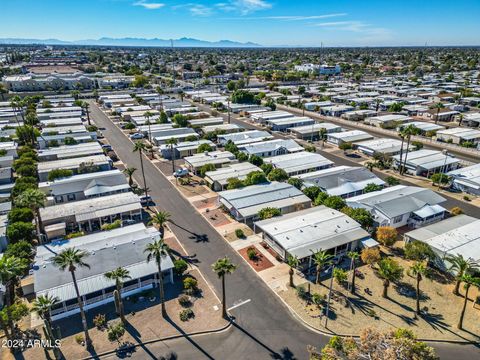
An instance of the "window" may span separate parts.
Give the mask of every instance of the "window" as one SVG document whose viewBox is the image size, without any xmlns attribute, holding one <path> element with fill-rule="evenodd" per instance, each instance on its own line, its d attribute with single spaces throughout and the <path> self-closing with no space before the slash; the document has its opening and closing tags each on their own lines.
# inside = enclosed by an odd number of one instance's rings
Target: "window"
<svg viewBox="0 0 480 360">
<path fill-rule="evenodd" d="M 396 216 L 393 220 L 394 225 L 395 224 L 401 222 L 403 218 L 403 215 L 398 215 L 400 216 Z"/>
<path fill-rule="evenodd" d="M 68 194 L 67 197 L 68 201 L 72 201 L 76 200 L 76 198 L 75 194 Z"/>
<path fill-rule="evenodd" d="M 55 202 L 58 203 L 62 203 L 64 202 L 63 197 L 64 196 L 55 196 Z"/>
</svg>

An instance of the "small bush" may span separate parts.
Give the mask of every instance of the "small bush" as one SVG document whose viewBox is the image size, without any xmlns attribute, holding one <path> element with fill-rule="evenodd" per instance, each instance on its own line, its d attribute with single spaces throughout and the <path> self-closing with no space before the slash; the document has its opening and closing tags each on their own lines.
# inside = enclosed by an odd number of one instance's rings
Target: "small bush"
<svg viewBox="0 0 480 360">
<path fill-rule="evenodd" d="M 98 314 L 94 317 L 93 321 L 93 325 L 94 324 L 96 328 L 101 330 L 105 328 L 107 324 L 106 316 L 103 314 Z"/>
<path fill-rule="evenodd" d="M 455 216 L 463 214 L 463 210 L 459 207 L 453 207 L 450 211 L 451 215 Z"/>
<path fill-rule="evenodd" d="M 195 317 L 195 315 L 192 309 L 184 309 L 186 310 L 182 310 L 179 314 L 180 320 L 185 322 L 190 320 L 191 319 Z"/>
<path fill-rule="evenodd" d="M 82 236 L 83 236 L 86 234 L 82 231 L 78 231 L 80 232 L 75 232 L 71 233 L 66 236 L 67 239 L 70 239 Z"/>
<path fill-rule="evenodd" d="M 179 259 L 174 261 L 174 269 L 175 273 L 179 276 L 182 276 L 188 268 L 188 265 L 186 261 L 182 259 Z"/>
<path fill-rule="evenodd" d="M 84 343 L 84 339 L 83 335 L 80 334 L 76 334 L 78 335 L 74 335 L 76 336 L 74 337 L 77 344 L 82 345 Z"/>
<path fill-rule="evenodd" d="M 253 261 L 257 259 L 257 250 L 253 247 L 249 247 L 247 250 L 247 255 L 249 259 L 249 260 Z"/>
<path fill-rule="evenodd" d="M 118 219 L 119 220 L 116 220 L 112 223 L 108 224 L 110 223 L 103 224 L 100 229 L 106 231 L 116 229 L 121 227 L 122 221 Z"/>
<path fill-rule="evenodd" d="M 304 287 L 304 286 L 299 285 L 301 286 L 297 286 L 296 291 L 298 297 L 302 300 L 306 300 L 308 299 L 308 295 L 307 292 Z"/>
<path fill-rule="evenodd" d="M 192 304 L 192 303 L 189 296 L 185 295 L 181 295 L 178 299 L 178 301 L 181 306 L 186 308 L 191 306 Z"/>
<path fill-rule="evenodd" d="M 245 235 L 242 229 L 236 229 L 235 232 L 236 237 L 240 239 L 245 238 Z"/>
<path fill-rule="evenodd" d="M 186 277 L 183 281 L 183 283 L 184 289 L 187 294 L 191 294 L 195 293 L 198 289 L 198 281 L 195 279 L 191 277 Z"/>
<path fill-rule="evenodd" d="M 463 200 L 467 201 L 471 201 L 470 197 L 466 195 L 464 197 L 463 195 Z"/>
</svg>

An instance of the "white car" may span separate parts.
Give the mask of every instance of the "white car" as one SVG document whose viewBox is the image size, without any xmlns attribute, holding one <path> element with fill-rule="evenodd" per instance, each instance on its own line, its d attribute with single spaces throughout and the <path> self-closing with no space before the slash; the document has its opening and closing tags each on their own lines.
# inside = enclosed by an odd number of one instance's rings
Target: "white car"
<svg viewBox="0 0 480 360">
<path fill-rule="evenodd" d="M 173 176 L 177 178 L 187 176 L 189 174 L 189 170 L 185 168 L 179 168 L 181 169 L 177 169 L 173 175 Z"/>
<path fill-rule="evenodd" d="M 135 133 L 133 134 L 132 134 L 129 136 L 131 140 L 132 139 L 143 139 L 144 137 L 144 135 L 140 133 Z"/>
</svg>

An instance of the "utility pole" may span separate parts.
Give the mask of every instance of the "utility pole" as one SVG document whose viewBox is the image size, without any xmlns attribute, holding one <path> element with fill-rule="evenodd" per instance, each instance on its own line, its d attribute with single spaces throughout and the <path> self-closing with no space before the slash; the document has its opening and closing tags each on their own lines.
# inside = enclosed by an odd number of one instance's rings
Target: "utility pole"
<svg viewBox="0 0 480 360">
<path fill-rule="evenodd" d="M 230 115 L 231 117 L 230 112 L 230 98 L 228 98 L 227 103 L 228 120 L 228 124 L 230 124 Z"/>
<path fill-rule="evenodd" d="M 169 40 L 171 41 L 172 57 L 172 64 L 173 82 L 173 87 L 175 88 L 176 77 L 175 70 L 174 52 L 174 50 L 173 39 Z"/>
</svg>

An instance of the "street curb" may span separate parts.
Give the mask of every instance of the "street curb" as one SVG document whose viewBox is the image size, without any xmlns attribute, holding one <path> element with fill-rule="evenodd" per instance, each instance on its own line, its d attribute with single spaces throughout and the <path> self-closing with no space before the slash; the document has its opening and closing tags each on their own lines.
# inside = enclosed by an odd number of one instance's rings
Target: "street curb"
<svg viewBox="0 0 480 360">
<path fill-rule="evenodd" d="M 227 330 L 232 326 L 234 320 L 231 316 L 230 319 L 225 326 L 217 329 L 200 331 L 186 334 L 181 334 L 169 336 L 161 338 L 157 338 L 153 339 L 143 342 L 138 342 L 134 344 L 129 347 L 130 349 L 135 348 L 141 347 L 142 345 L 146 345 L 162 341 L 175 340 L 175 339 L 200 336 L 204 335 L 215 334 L 223 332 Z M 97 354 L 93 356 L 89 356 L 81 358 L 81 360 L 97 359 L 108 355 L 115 354 L 118 350 L 111 350 L 101 353 Z"/>
</svg>

